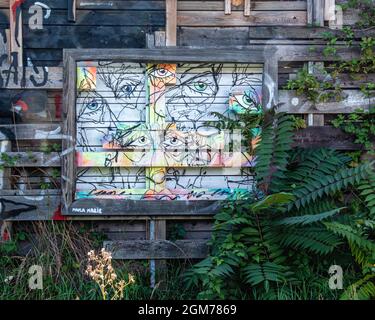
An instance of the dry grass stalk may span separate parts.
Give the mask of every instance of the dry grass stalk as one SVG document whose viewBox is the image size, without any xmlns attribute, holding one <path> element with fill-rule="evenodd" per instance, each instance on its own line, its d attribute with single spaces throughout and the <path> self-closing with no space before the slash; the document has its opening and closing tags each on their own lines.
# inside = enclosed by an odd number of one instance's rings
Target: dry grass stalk
<svg viewBox="0 0 375 320">
<path fill-rule="evenodd" d="M 124 295 L 124 289 L 131 284 L 135 283 L 135 279 L 133 275 L 129 273 L 128 276 L 128 281 L 120 280 L 117 279 L 117 275 L 112 265 L 112 258 L 111 253 L 102 248 L 99 254 L 96 254 L 92 249 L 88 254 L 88 263 L 86 273 L 90 278 L 96 282 L 100 289 L 103 300 L 116 300 L 123 299 Z M 111 293 L 113 295 L 110 297 Z"/>
</svg>

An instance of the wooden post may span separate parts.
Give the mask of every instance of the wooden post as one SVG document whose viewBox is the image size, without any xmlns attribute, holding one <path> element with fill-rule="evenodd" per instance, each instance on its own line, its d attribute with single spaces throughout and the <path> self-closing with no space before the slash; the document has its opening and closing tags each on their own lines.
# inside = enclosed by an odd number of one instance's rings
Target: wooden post
<svg viewBox="0 0 375 320">
<path fill-rule="evenodd" d="M 251 1 L 249 0 L 244 0 L 244 16 L 250 16 L 251 10 Z"/>
<path fill-rule="evenodd" d="M 311 10 L 308 10 L 308 19 L 316 26 L 324 27 L 324 12 L 325 0 L 312 0 L 312 6 Z M 324 114 L 308 114 L 307 122 L 308 126 L 324 126 Z M 324 67 L 324 63 L 320 62 L 314 63 L 312 62 L 308 62 L 308 71 L 313 74 L 317 72 L 317 68 L 321 68 Z"/>
<path fill-rule="evenodd" d="M 155 31 L 154 34 L 154 46 L 157 47 L 165 47 L 166 45 L 166 32 L 164 31 Z"/>
<path fill-rule="evenodd" d="M 231 14 L 231 5 L 232 3 L 231 2 L 233 1 L 229 0 L 225 0 L 224 5 L 224 11 L 225 15 L 227 15 Z"/>
<path fill-rule="evenodd" d="M 7 221 L 2 220 L 1 214 L 3 210 L 1 202 L 0 205 L 0 242 L 12 239 L 11 238 L 11 231 L 12 223 Z M 8 61 L 4 61 L 3 67 L 9 62 L 10 64 L 10 33 L 8 29 L 6 31 L 6 39 L 2 38 L 1 33 L 0 36 L 0 48 L 0 55 L 4 54 L 8 55 Z M 11 172 L 11 168 L 4 168 L 0 170 L 0 193 L 1 195 L 1 190 L 10 189 L 10 183 L 9 179 Z M 11 140 L 2 140 L 0 143 L 0 154 L 6 152 L 11 151 Z"/>
<path fill-rule="evenodd" d="M 324 114 L 320 114 L 310 113 L 312 114 L 308 114 L 308 126 L 324 126 Z M 322 62 L 308 62 L 308 69 L 309 73 L 314 74 L 318 73 L 320 68 L 321 69 L 324 68 L 324 63 Z"/>
<path fill-rule="evenodd" d="M 330 29 L 336 29 L 340 30 L 343 29 L 344 22 L 343 19 L 343 10 L 341 6 L 335 4 L 335 0 L 326 0 L 329 2 L 325 5 L 330 7 L 326 7 L 326 8 L 328 12 L 326 13 L 327 17 L 327 18 L 331 18 L 328 21 L 328 25 Z"/>
<path fill-rule="evenodd" d="M 334 21 L 336 20 L 335 13 L 335 0 L 325 0 L 324 7 L 324 20 L 327 21 Z"/>
<path fill-rule="evenodd" d="M 308 25 L 312 25 L 313 21 L 313 0 L 307 0 L 307 23 Z"/>
<path fill-rule="evenodd" d="M 313 0 L 313 24 L 316 26 L 324 26 L 324 0 Z"/>
<path fill-rule="evenodd" d="M 11 240 L 11 234 L 12 222 L 2 220 L 1 214 L 3 210 L 2 205 L 0 202 L 0 241 L 6 241 Z M 2 168 L 4 169 L 0 169 L 0 192 L 1 194 L 1 190 L 5 190 L 10 188 L 9 177 L 11 173 L 11 169 L 9 168 Z M 2 140 L 4 141 L 0 141 L 0 154 L 2 153 L 11 151 L 11 141 L 7 140 Z"/>
<path fill-rule="evenodd" d="M 10 0 L 9 5 L 10 3 L 10 34 L 11 38 L 10 43 L 11 53 L 16 54 L 18 67 L 23 67 L 23 47 L 22 24 L 22 2 L 18 0 Z"/>
<path fill-rule="evenodd" d="M 272 54 L 266 58 L 263 69 L 263 81 L 262 94 L 262 104 L 263 108 L 267 110 L 271 108 L 276 105 L 277 105 L 278 101 L 278 59 L 276 54 Z"/>
<path fill-rule="evenodd" d="M 146 36 L 146 48 L 154 48 L 155 46 L 155 38 L 154 34 L 150 33 L 147 33 Z"/>
<path fill-rule="evenodd" d="M 176 46 L 177 40 L 177 0 L 166 0 L 166 46 Z"/>
</svg>

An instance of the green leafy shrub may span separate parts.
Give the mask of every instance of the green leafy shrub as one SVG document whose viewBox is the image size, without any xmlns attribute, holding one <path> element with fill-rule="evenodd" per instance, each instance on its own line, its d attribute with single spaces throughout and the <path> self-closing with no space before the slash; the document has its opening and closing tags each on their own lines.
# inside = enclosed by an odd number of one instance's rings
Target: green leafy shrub
<svg viewBox="0 0 375 320">
<path fill-rule="evenodd" d="M 373 176 L 373 163 L 365 163 L 353 168 L 349 167 L 350 158 L 334 150 L 320 149 L 291 149 L 293 122 L 290 117 L 284 114 L 278 114 L 262 128 L 262 140 L 256 151 L 257 158 L 256 173 L 257 187 L 246 202 L 228 204 L 216 215 L 210 245 L 212 254 L 185 273 L 186 284 L 190 287 L 201 288 L 197 298 L 229 299 L 233 298 L 268 299 L 277 299 L 281 296 L 290 297 L 311 278 L 315 279 L 310 285 L 327 274 L 329 266 L 344 259 L 349 259 L 349 265 L 361 268 L 361 272 L 353 271 L 353 278 L 361 289 L 361 298 L 369 298 L 373 296 L 370 282 L 372 269 L 367 268 L 373 263 L 372 254 L 375 250 L 373 240 L 373 228 L 366 231 L 356 222 L 362 218 L 361 214 L 349 208 L 345 199 L 345 191 L 350 191 L 373 204 L 371 185 L 367 181 Z M 338 299 L 338 295 L 328 293 L 328 277 L 326 283 L 318 285 L 316 296 L 320 296 L 320 292 L 325 292 L 325 297 Z M 355 187 L 359 185 L 359 192 Z M 371 221 L 372 217 L 366 217 Z"/>
</svg>

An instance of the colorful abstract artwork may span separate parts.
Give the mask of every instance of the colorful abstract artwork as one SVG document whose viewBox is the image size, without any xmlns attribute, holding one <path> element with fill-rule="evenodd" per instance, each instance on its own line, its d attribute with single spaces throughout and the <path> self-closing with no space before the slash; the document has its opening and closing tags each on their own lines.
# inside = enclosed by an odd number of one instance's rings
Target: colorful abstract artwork
<svg viewBox="0 0 375 320">
<path fill-rule="evenodd" d="M 241 144 L 241 132 L 221 130 L 211 124 L 218 120 L 214 113 L 218 113 L 234 118 L 246 112 L 258 114 L 262 112 L 261 105 L 262 68 L 256 65 L 203 63 L 199 64 L 156 64 L 98 61 L 78 62 L 77 70 L 76 124 L 77 128 L 76 163 L 78 168 L 76 184 L 76 199 L 89 198 L 104 198 L 144 200 L 210 200 L 237 199 L 246 197 L 253 188 L 252 169 L 256 161 Z M 253 128 L 254 136 L 259 136 L 259 128 Z"/>
<path fill-rule="evenodd" d="M 96 86 L 96 68 L 95 66 L 89 67 L 91 66 L 87 66 L 85 67 L 81 67 L 77 68 L 77 89 L 80 91 L 91 91 L 95 90 Z"/>
</svg>

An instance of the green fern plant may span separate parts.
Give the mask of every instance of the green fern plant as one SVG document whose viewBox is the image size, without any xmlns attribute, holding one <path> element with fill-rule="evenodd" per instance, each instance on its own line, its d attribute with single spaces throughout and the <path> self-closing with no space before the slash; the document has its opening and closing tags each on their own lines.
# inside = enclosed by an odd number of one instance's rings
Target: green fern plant
<svg viewBox="0 0 375 320">
<path fill-rule="evenodd" d="M 364 201 L 368 210 L 369 214 L 372 219 L 375 219 L 375 175 L 373 174 L 366 179 L 362 180 L 361 184 L 357 187 L 360 191 L 360 195 L 364 198 Z"/>
<path fill-rule="evenodd" d="M 216 215 L 210 242 L 211 254 L 205 259 L 191 268 L 184 276 L 188 285 L 201 288 L 197 298 L 253 298 L 274 299 L 280 294 L 279 289 L 301 284 L 301 280 L 299 260 L 306 260 L 320 270 L 325 268 L 323 264 L 316 265 L 316 261 L 326 261 L 349 241 L 349 249 L 355 263 L 368 267 L 373 246 L 371 235 L 354 229 L 351 225 L 357 219 L 357 215 L 352 215 L 344 200 L 344 192 L 352 189 L 359 185 L 363 197 L 372 205 L 373 198 L 368 196 L 372 187 L 373 164 L 366 163 L 354 168 L 349 167 L 350 158 L 336 151 L 325 149 L 292 149 L 293 122 L 289 116 L 284 114 L 278 114 L 266 121 L 262 131 L 262 140 L 256 151 L 256 161 L 255 176 L 257 187 L 250 198 L 240 203 L 229 203 Z M 368 284 L 361 284 L 364 293 L 372 292 Z"/>
</svg>

